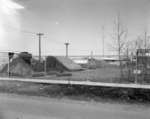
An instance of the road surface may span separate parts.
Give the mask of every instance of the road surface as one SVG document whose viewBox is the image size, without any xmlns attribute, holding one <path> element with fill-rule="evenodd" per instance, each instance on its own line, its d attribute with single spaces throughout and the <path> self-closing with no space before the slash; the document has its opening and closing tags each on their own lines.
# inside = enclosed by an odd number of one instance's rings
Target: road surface
<svg viewBox="0 0 150 119">
<path fill-rule="evenodd" d="M 65 99 L 53 99 L 41 97 L 23 96 L 14 95 L 6 94 L 0 94 L 0 119 L 150 119 L 150 106 L 139 105 L 133 104 L 120 104 L 107 102 L 103 103 L 99 102 L 100 103 L 92 102 L 76 101 Z"/>
</svg>

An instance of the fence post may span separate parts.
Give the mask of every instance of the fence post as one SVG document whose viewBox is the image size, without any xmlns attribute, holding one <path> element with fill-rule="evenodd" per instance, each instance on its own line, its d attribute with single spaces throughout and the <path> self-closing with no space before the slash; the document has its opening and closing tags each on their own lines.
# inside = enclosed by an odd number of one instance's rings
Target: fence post
<svg viewBox="0 0 150 119">
<path fill-rule="evenodd" d="M 10 77 L 10 58 L 8 56 L 8 72 L 7 70 L 8 74 L 8 77 Z"/>
<path fill-rule="evenodd" d="M 45 75 L 47 73 L 47 69 L 46 64 L 47 66 L 47 59 L 45 55 L 45 59 L 44 68 Z"/>
<path fill-rule="evenodd" d="M 13 57 L 14 56 L 14 52 L 8 52 L 8 75 L 10 78 L 10 61 Z"/>
<path fill-rule="evenodd" d="M 136 69 L 135 80 L 136 85 L 138 81 L 138 51 L 136 51 Z"/>
</svg>

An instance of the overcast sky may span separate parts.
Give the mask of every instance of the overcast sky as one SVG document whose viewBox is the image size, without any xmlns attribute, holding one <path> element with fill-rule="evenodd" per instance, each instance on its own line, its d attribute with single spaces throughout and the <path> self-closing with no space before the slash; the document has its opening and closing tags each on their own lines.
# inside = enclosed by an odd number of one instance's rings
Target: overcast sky
<svg viewBox="0 0 150 119">
<path fill-rule="evenodd" d="M 14 0 L 24 7 L 24 9 L 18 11 L 18 13 L 12 16 L 6 18 L 13 18 L 9 21 L 5 21 L 5 39 L 3 39 L 3 43 L 1 40 L 0 50 L 29 51 L 35 54 L 39 53 L 38 52 L 38 37 L 34 34 L 27 32 L 35 32 L 33 33 L 41 32 L 45 34 L 42 39 L 42 52 L 44 56 L 49 54 L 56 55 L 65 55 L 65 49 L 64 42 L 70 42 L 69 51 L 69 55 L 89 55 L 92 50 L 94 54 L 98 55 L 102 54 L 102 27 L 104 24 L 105 30 L 105 54 L 111 54 L 110 50 L 112 50 L 110 44 L 113 44 L 112 36 L 113 30 L 113 24 L 115 19 L 118 12 L 120 12 L 121 19 L 124 25 L 124 26 L 128 28 L 128 40 L 132 40 L 136 39 L 138 35 L 142 35 L 145 29 L 149 30 L 150 12 L 150 0 Z M 9 22 L 12 20 L 14 22 Z"/>
</svg>

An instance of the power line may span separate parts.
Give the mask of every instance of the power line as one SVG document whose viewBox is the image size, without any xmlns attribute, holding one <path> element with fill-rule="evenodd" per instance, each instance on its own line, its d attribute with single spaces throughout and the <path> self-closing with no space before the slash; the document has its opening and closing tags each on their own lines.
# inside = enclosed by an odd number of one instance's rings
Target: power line
<svg viewBox="0 0 150 119">
<path fill-rule="evenodd" d="M 24 30 L 20 30 L 21 32 L 30 34 L 35 35 L 37 34 L 35 33 L 30 31 Z"/>
<path fill-rule="evenodd" d="M 36 33 L 31 31 L 20 28 L 15 27 L 7 24 L 2 24 L 6 26 L 5 28 L 9 27 L 9 28 L 14 29 L 23 33 L 32 34 L 32 35 L 36 35 Z M 11 29 L 9 29 L 9 30 L 10 30 Z M 14 31 L 14 30 L 13 29 L 13 31 Z"/>
</svg>

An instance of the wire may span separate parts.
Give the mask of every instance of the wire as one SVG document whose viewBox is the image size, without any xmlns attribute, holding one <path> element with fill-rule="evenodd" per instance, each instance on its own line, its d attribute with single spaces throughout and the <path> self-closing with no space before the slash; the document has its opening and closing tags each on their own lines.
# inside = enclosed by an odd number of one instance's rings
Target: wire
<svg viewBox="0 0 150 119">
<path fill-rule="evenodd" d="M 20 30 L 21 32 L 31 34 L 35 35 L 38 34 L 30 31 L 24 30 Z"/>
<path fill-rule="evenodd" d="M 37 35 L 35 34 L 37 33 L 26 30 L 15 27 L 7 24 L 2 24 L 6 26 L 5 28 L 8 28 L 9 26 L 9 28 L 14 29 L 23 33 L 32 34 L 33 35 Z M 9 30 L 10 30 L 11 29 L 9 29 Z"/>
</svg>

